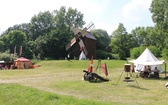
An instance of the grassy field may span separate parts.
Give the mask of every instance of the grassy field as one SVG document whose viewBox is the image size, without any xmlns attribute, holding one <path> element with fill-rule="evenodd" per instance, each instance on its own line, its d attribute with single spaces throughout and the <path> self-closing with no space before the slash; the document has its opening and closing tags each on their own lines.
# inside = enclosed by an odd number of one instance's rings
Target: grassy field
<svg viewBox="0 0 168 105">
<path fill-rule="evenodd" d="M 163 105 L 167 104 L 167 100 L 168 96 L 167 91 L 165 84 L 168 80 L 164 80 L 164 74 L 160 74 L 161 78 L 157 79 L 145 78 L 135 78 L 131 77 L 131 80 L 135 80 L 132 82 L 125 82 L 123 81 L 126 74 L 124 71 L 122 75 L 122 72 L 126 61 L 114 60 L 102 60 L 101 63 L 106 63 L 108 70 L 109 74 L 107 78 L 111 80 L 108 82 L 101 82 L 91 83 L 87 81 L 82 80 L 84 74 L 82 70 L 87 70 L 90 61 L 86 60 L 82 61 L 72 60 L 73 61 L 61 60 L 53 60 L 48 61 L 42 61 L 38 63 L 42 66 L 34 69 L 22 70 L 1 70 L 0 73 L 0 98 L 1 96 L 0 104 L 5 105 L 25 104 L 30 105 L 39 105 L 43 104 L 48 105 L 124 105 L 150 105 L 148 104 L 155 105 L 159 105 L 157 104 Z M 99 68 L 97 72 L 100 76 L 106 77 Z M 94 60 L 94 71 L 98 63 L 98 60 Z M 132 75 L 137 75 L 136 73 Z"/>
</svg>

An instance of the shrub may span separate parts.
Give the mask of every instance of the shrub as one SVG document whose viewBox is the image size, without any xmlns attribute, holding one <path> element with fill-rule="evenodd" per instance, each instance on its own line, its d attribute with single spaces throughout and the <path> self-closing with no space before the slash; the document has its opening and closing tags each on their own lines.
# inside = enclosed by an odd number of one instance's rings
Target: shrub
<svg viewBox="0 0 168 105">
<path fill-rule="evenodd" d="M 130 50 L 130 52 L 131 58 L 135 59 L 139 57 L 144 50 L 146 48 L 142 47 L 136 47 Z"/>
<path fill-rule="evenodd" d="M 126 60 L 126 53 L 124 51 L 120 50 L 118 54 L 119 59 L 122 60 Z"/>
<path fill-rule="evenodd" d="M 5 53 L 0 53 L 0 60 L 4 60 L 6 62 L 12 61 L 12 63 L 14 59 L 15 61 L 16 57 L 15 57 L 11 54 L 8 52 L 3 52 Z"/>
<path fill-rule="evenodd" d="M 139 47 L 138 47 L 131 49 L 130 54 L 131 52 L 131 58 L 135 59 L 139 57 L 143 52 L 145 49 L 145 47 L 143 46 Z M 159 57 L 161 56 L 161 51 L 156 47 L 154 46 L 150 46 L 148 47 L 151 52 L 152 52 L 154 56 Z"/>
<path fill-rule="evenodd" d="M 105 59 L 106 52 L 102 50 L 97 50 L 96 53 L 97 59 Z"/>
<path fill-rule="evenodd" d="M 168 49 L 163 49 L 161 54 L 164 59 L 167 60 L 168 60 Z"/>
<path fill-rule="evenodd" d="M 119 58 L 118 54 L 112 54 L 112 58 L 113 57 L 112 59 L 116 59 L 117 61 Z"/>
<path fill-rule="evenodd" d="M 97 59 L 105 59 L 110 58 L 108 59 L 113 59 L 113 55 L 112 57 L 111 53 L 107 53 L 107 52 L 102 50 L 98 50 L 96 51 Z"/>
<path fill-rule="evenodd" d="M 160 49 L 159 49 L 155 46 L 149 46 L 150 51 L 157 57 L 161 57 L 161 53 Z"/>
</svg>

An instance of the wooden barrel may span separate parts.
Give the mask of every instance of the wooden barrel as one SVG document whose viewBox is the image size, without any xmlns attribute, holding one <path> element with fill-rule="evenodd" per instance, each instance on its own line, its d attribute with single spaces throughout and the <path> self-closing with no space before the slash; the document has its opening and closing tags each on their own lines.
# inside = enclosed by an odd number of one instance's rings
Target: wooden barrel
<svg viewBox="0 0 168 105">
<path fill-rule="evenodd" d="M 125 69 L 124 67 L 125 71 L 126 72 L 130 72 L 131 65 L 130 64 L 126 64 L 124 65 Z"/>
</svg>

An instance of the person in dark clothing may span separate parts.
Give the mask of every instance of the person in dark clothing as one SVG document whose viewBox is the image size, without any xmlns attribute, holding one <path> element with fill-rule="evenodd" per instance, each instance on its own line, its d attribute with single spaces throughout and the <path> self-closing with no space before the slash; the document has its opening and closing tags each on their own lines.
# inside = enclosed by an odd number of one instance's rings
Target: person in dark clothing
<svg viewBox="0 0 168 105">
<path fill-rule="evenodd" d="M 145 65 L 144 70 L 144 75 L 145 77 L 149 77 L 149 70 Z"/>
<path fill-rule="evenodd" d="M 68 61 L 70 61 L 70 54 L 68 54 L 67 57 Z"/>
<path fill-rule="evenodd" d="M 154 74 L 155 78 L 159 78 L 159 69 L 158 71 L 157 67 L 155 67 L 154 72 Z"/>
</svg>

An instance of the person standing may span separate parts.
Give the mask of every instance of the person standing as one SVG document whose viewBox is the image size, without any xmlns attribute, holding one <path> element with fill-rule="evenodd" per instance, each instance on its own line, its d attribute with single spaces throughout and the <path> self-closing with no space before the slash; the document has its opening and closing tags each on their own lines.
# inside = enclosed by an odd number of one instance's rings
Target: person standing
<svg viewBox="0 0 168 105">
<path fill-rule="evenodd" d="M 154 74 L 155 78 L 159 78 L 159 69 L 158 71 L 157 67 L 155 67 L 154 72 Z"/>
<path fill-rule="evenodd" d="M 68 54 L 67 57 L 68 61 L 70 61 L 70 54 Z"/>
</svg>

